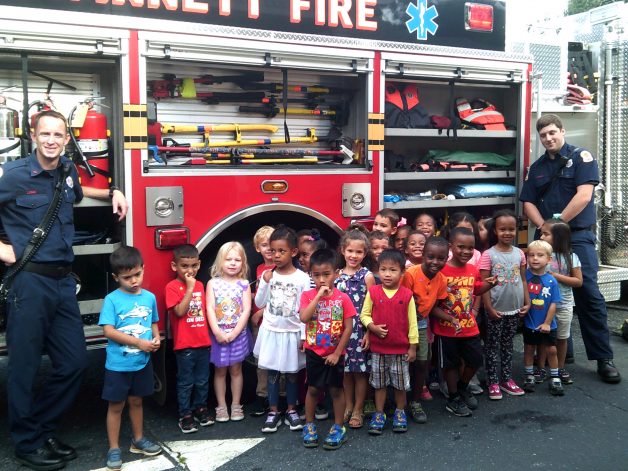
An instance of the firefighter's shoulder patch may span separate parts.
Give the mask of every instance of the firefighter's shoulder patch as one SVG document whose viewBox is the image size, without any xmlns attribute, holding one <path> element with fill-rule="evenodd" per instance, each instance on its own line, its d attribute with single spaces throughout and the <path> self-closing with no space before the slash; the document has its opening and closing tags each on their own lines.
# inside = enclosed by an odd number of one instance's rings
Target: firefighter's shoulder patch
<svg viewBox="0 0 628 471">
<path fill-rule="evenodd" d="M 582 160 L 582 162 L 588 163 L 593 161 L 593 157 L 591 153 L 589 151 L 585 150 L 580 153 L 580 156 Z"/>
</svg>

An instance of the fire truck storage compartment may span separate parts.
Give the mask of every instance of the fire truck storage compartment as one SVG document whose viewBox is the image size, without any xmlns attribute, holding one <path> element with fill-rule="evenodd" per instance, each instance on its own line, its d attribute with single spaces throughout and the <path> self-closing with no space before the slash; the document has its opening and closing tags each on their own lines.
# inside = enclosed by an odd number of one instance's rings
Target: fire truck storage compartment
<svg viewBox="0 0 628 471">
<path fill-rule="evenodd" d="M 451 98 L 465 97 L 470 103 L 477 98 L 489 101 L 504 117 L 506 130 L 474 129 L 468 126 L 458 127 L 455 137 L 453 130 L 430 128 L 400 128 L 390 127 L 390 113 L 386 118 L 385 133 L 384 186 L 384 206 L 396 210 L 410 221 L 423 210 L 433 215 L 441 222 L 445 221 L 446 215 L 459 211 L 469 211 L 477 217 L 488 216 L 497 208 L 515 208 L 522 139 L 521 83 L 495 83 L 478 80 L 455 82 L 452 94 L 449 80 L 435 80 L 422 77 L 412 78 L 389 75 L 386 79 L 386 86 L 392 85 L 403 90 L 409 83 L 417 86 L 419 102 L 429 116 L 451 117 Z M 476 191 L 479 187 L 480 193 L 463 199 L 466 192 Z M 493 188 L 499 189 L 503 194 L 491 194 Z M 448 156 L 461 150 L 466 154 Z M 466 185 L 484 183 L 483 187 Z M 482 194 L 482 188 L 490 193 Z M 478 160 L 485 165 L 476 165 Z M 490 154 L 499 154 L 494 158 Z"/>
<path fill-rule="evenodd" d="M 194 170 L 202 169 L 247 168 L 272 165 L 293 168 L 343 166 L 363 166 L 364 157 L 362 147 L 366 139 L 367 113 L 367 74 L 363 65 L 351 71 L 351 59 L 346 58 L 346 70 L 334 71 L 318 69 L 316 60 L 312 60 L 311 67 L 301 68 L 232 65 L 213 62 L 191 62 L 180 60 L 149 59 L 147 63 L 147 95 L 149 119 L 149 145 L 159 145 L 159 152 L 150 151 L 148 171 L 152 172 L 175 165 Z M 167 147 L 180 147 L 188 146 L 206 148 L 195 153 L 170 151 Z M 290 143 L 285 143 L 284 120 L 288 129 Z M 283 88 L 286 81 L 289 89 L 286 103 Z M 284 104 L 288 111 L 284 117 Z M 357 154 L 351 159 L 352 151 Z"/>
<path fill-rule="evenodd" d="M 119 71 L 120 67 L 117 59 L 48 55 L 33 52 L 25 55 L 28 71 L 27 82 L 28 100 L 31 105 L 29 117 L 38 111 L 37 101 L 45 102 L 49 98 L 56 110 L 68 117 L 75 106 L 89 97 L 97 97 L 94 109 L 107 117 L 107 128 L 111 131 L 110 150 L 114 156 L 121 157 L 123 140 L 115 138 L 122 135 L 121 116 L 121 92 Z M 80 281 L 79 304 L 86 328 L 86 339 L 102 335 L 97 320 L 104 296 L 115 287 L 109 272 L 108 261 L 109 254 L 118 247 L 123 239 L 122 231 L 111 212 L 111 202 L 85 198 L 75 208 L 75 224 L 77 232 L 74 242 L 75 261 L 72 268 Z M 7 89 L 1 94 L 9 98 L 7 102 L 11 108 L 19 110 L 21 127 L 23 127 L 22 57 L 16 54 L 0 53 L 0 90 Z M 116 184 L 123 188 L 122 169 L 115 167 L 108 169 Z M 84 174 L 81 179 L 82 186 L 90 186 L 90 177 Z"/>
</svg>

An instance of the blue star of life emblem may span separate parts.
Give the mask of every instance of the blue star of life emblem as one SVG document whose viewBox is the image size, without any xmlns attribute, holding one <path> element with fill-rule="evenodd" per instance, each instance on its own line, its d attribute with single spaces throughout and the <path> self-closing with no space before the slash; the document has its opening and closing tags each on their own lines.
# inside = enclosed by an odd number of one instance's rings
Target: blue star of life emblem
<svg viewBox="0 0 628 471">
<path fill-rule="evenodd" d="M 417 36 L 417 40 L 427 40 L 428 32 L 434 36 L 438 28 L 438 24 L 435 23 L 434 19 L 439 16 L 434 4 L 427 8 L 427 0 L 416 0 L 416 5 L 412 3 L 408 4 L 406 11 L 406 15 L 410 16 L 410 20 L 406 21 L 406 26 L 410 34 L 416 31 Z"/>
</svg>

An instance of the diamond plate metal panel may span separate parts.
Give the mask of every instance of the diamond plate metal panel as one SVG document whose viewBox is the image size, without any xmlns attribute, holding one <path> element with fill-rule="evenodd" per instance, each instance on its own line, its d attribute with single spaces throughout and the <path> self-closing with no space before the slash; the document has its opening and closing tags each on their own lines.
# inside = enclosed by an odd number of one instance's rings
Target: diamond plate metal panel
<svg viewBox="0 0 628 471">
<path fill-rule="evenodd" d="M 601 237 L 602 261 L 611 265 L 628 267 L 628 109 L 628 41 L 622 40 L 604 44 L 603 50 L 610 49 L 612 51 L 611 58 L 610 73 L 606 80 L 611 79 L 610 96 L 606 96 L 605 90 L 601 88 L 602 110 L 606 105 L 611 106 L 607 113 L 602 113 L 600 138 L 603 150 L 610 154 L 610 165 L 605 165 L 603 169 L 604 175 L 609 175 L 609 186 L 606 190 L 610 195 L 610 207 L 606 208 L 603 214 Z M 601 65 L 606 66 L 604 54 L 602 55 Z"/>
<path fill-rule="evenodd" d="M 560 45 L 556 45 L 536 43 L 529 43 L 529 50 L 534 58 L 533 73 L 543 73 L 543 93 L 556 92 L 562 94 L 566 86 L 565 73 L 562 71 L 567 69 L 562 67 L 557 67 L 557 64 L 563 64 L 563 51 Z"/>
</svg>

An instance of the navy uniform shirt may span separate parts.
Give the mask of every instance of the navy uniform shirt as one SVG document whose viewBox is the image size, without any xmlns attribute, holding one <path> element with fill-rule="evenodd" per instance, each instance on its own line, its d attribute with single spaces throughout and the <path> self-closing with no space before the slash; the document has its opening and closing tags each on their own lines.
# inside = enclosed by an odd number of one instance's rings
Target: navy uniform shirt
<svg viewBox="0 0 628 471">
<path fill-rule="evenodd" d="M 536 161 L 530 167 L 519 198 L 523 202 L 529 202 L 535 204 L 545 221 L 555 214 L 561 213 L 576 193 L 578 186 L 585 184 L 597 185 L 599 181 L 599 171 L 597 162 L 589 151 L 565 143 L 554 159 L 550 159 L 547 151 Z M 568 223 L 572 229 L 584 229 L 596 224 L 596 216 L 593 196 L 583 210 Z M 557 171 L 559 176 L 551 184 L 543 196 L 542 189 L 550 183 Z"/>
<path fill-rule="evenodd" d="M 14 250 L 17 260 L 21 257 L 34 229 L 41 223 L 51 203 L 54 193 L 55 174 L 60 175 L 60 170 L 51 171 L 43 170 L 34 153 L 26 158 L 8 162 L 2 166 L 0 180 L 0 219 Z M 62 203 L 57 217 L 48 236 L 33 258 L 32 262 L 55 264 L 70 264 L 74 257 L 72 247 L 74 234 L 73 205 L 82 199 L 83 194 L 74 165 L 72 165 L 70 174 L 63 183 Z M 70 162 L 66 157 L 61 156 L 61 164 Z"/>
</svg>

